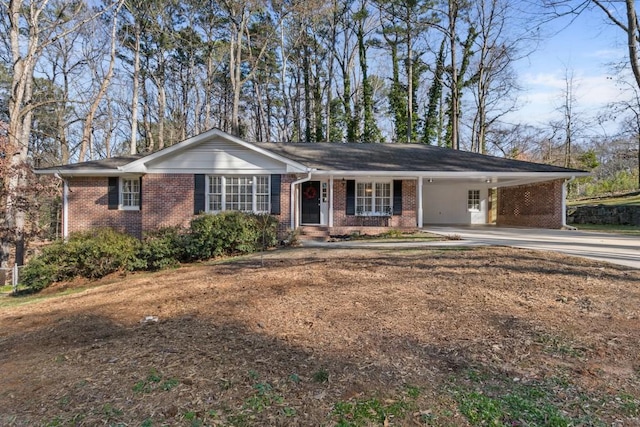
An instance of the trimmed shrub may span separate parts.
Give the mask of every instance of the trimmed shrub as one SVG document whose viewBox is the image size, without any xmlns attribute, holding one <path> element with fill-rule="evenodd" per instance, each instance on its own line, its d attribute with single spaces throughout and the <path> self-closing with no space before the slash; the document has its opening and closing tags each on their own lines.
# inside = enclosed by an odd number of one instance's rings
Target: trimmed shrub
<svg viewBox="0 0 640 427">
<path fill-rule="evenodd" d="M 191 223 L 190 230 L 185 240 L 185 260 L 203 260 L 219 256 L 254 252 L 262 248 L 276 245 L 276 227 L 277 221 L 268 214 L 260 215 L 230 211 L 214 215 L 202 215 L 194 219 Z"/>
<path fill-rule="evenodd" d="M 180 260 L 184 258 L 184 236 L 179 228 L 173 227 L 169 227 L 145 234 L 137 255 L 140 261 L 139 269 L 156 271 L 166 268 L 170 268 L 178 266 Z"/>
<path fill-rule="evenodd" d="M 98 229 L 92 231 L 72 234 L 67 242 L 59 241 L 46 247 L 24 267 L 20 281 L 31 291 L 38 291 L 55 282 L 81 277 L 95 279 L 117 271 L 148 270 L 158 270 L 179 265 L 180 261 L 191 261 L 204 260 L 219 256 L 249 253 L 273 246 L 277 243 L 276 236 L 277 220 L 269 215 L 258 215 L 239 212 L 226 212 L 215 215 L 201 215 L 193 220 L 187 233 L 178 228 L 167 228 L 145 235 L 142 241 L 126 234 L 119 233 L 110 229 Z"/>
<path fill-rule="evenodd" d="M 72 234 L 66 243 L 61 241 L 56 242 L 44 248 L 41 254 L 33 258 L 25 267 L 21 276 L 21 282 L 29 288 L 35 290 L 41 289 L 54 282 L 80 277 L 95 279 L 117 271 L 131 271 L 143 265 L 137 255 L 140 242 L 133 237 L 110 229 L 98 229 L 93 231 Z"/>
</svg>

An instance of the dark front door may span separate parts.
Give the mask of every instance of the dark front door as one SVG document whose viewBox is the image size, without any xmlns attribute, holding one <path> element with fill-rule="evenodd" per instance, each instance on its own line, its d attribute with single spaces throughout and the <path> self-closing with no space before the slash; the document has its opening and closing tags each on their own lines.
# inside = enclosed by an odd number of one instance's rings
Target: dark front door
<svg viewBox="0 0 640 427">
<path fill-rule="evenodd" d="M 320 181 L 308 181 L 301 184 L 301 209 L 302 213 L 301 218 L 303 224 L 320 224 Z"/>
</svg>

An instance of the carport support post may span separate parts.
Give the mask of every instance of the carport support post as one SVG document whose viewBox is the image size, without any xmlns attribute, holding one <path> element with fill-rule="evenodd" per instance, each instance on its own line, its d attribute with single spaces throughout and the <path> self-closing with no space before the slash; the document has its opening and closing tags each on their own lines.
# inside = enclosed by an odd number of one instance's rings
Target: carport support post
<svg viewBox="0 0 640 427">
<path fill-rule="evenodd" d="M 418 223 L 417 225 L 420 230 L 423 226 L 423 177 L 419 175 L 418 180 L 417 200 L 418 208 Z"/>
<path fill-rule="evenodd" d="M 568 183 L 575 179 L 575 177 L 571 177 L 571 178 L 563 181 L 562 190 L 562 227 L 565 228 L 567 227 L 566 218 L 567 220 L 567 208 L 566 204 L 567 196 L 567 187 Z"/>
</svg>

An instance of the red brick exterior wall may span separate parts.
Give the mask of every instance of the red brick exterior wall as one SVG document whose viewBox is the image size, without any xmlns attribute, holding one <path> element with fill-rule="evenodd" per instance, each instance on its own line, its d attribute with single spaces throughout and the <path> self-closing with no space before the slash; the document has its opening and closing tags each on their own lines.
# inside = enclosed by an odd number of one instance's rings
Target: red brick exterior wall
<svg viewBox="0 0 640 427">
<path fill-rule="evenodd" d="M 498 188 L 498 200 L 496 225 L 501 226 L 518 226 L 539 228 L 556 229 L 563 228 L 563 213 L 562 209 L 563 197 L 563 179 L 549 182 L 511 187 Z"/>
<path fill-rule="evenodd" d="M 108 210 L 108 177 L 81 177 L 68 180 L 69 189 L 68 196 L 68 216 L 69 220 L 68 229 L 69 233 L 89 230 L 93 228 L 112 228 L 121 232 L 125 232 L 140 238 L 142 234 L 142 215 L 140 211 L 124 210 Z"/>
<path fill-rule="evenodd" d="M 142 177 L 142 231 L 148 231 L 171 226 L 187 227 L 194 216 L 194 174 L 148 174 Z"/>
<path fill-rule="evenodd" d="M 108 177 L 68 178 L 69 192 L 68 200 L 69 218 L 68 229 L 70 233 L 95 228 L 108 227 L 140 238 L 144 232 L 156 230 L 160 228 L 172 226 L 187 227 L 194 216 L 194 174 L 147 174 L 142 177 L 142 205 L 140 211 L 126 210 L 108 210 Z M 293 175 L 282 176 L 281 189 L 281 214 L 276 216 L 279 222 L 278 235 L 284 238 L 290 229 L 290 183 L 298 179 Z"/>
<path fill-rule="evenodd" d="M 194 176 L 190 174 L 147 174 L 142 177 L 142 205 L 140 211 L 122 210 L 108 210 L 108 177 L 71 178 L 68 180 L 69 188 L 69 232 L 83 231 L 101 227 L 109 227 L 139 237 L 145 232 L 169 226 L 187 227 L 194 216 Z M 346 183 L 341 180 L 335 180 L 334 185 L 334 232 L 340 234 L 349 234 L 354 232 L 379 234 L 391 228 L 406 229 L 415 229 L 417 225 L 417 182 L 413 180 L 404 180 L 402 185 L 403 191 L 403 215 L 388 217 L 362 217 L 346 215 Z M 280 215 L 275 215 L 278 220 L 278 236 L 283 239 L 291 230 L 291 183 L 299 179 L 295 174 L 281 176 Z"/>
<path fill-rule="evenodd" d="M 297 180 L 297 176 L 293 174 L 282 175 L 281 180 L 280 210 L 280 214 L 275 216 L 278 220 L 277 234 L 279 238 L 285 238 L 291 231 L 291 183 Z"/>
<path fill-rule="evenodd" d="M 404 229 L 417 229 L 417 181 L 413 180 L 403 180 L 402 187 L 402 215 L 396 215 L 389 217 L 367 217 L 351 215 L 346 215 L 346 181 L 340 180 L 334 180 L 334 190 L 333 207 L 334 205 L 333 227 L 329 232 L 334 235 L 349 234 L 356 232 L 363 234 L 379 234 L 389 230 L 389 228 Z"/>
</svg>

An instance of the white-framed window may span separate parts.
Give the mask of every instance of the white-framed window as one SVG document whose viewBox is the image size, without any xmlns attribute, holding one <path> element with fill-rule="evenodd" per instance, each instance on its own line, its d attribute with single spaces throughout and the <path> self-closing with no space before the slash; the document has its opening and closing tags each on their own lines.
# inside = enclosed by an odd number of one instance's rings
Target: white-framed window
<svg viewBox="0 0 640 427">
<path fill-rule="evenodd" d="M 134 178 L 120 178 L 120 194 L 121 208 L 125 210 L 140 210 L 140 177 Z"/>
<path fill-rule="evenodd" d="M 392 189 L 391 182 L 356 182 L 356 215 L 385 216 L 391 215 L 392 211 Z"/>
<path fill-rule="evenodd" d="M 249 212 L 269 212 L 270 208 L 270 176 L 266 175 L 246 176 L 229 176 L 209 175 L 207 181 L 207 188 L 206 192 L 207 198 L 207 212 L 218 212 L 230 210 Z"/>
<path fill-rule="evenodd" d="M 480 190 L 468 190 L 468 198 L 467 205 L 468 211 L 480 211 Z"/>
</svg>

